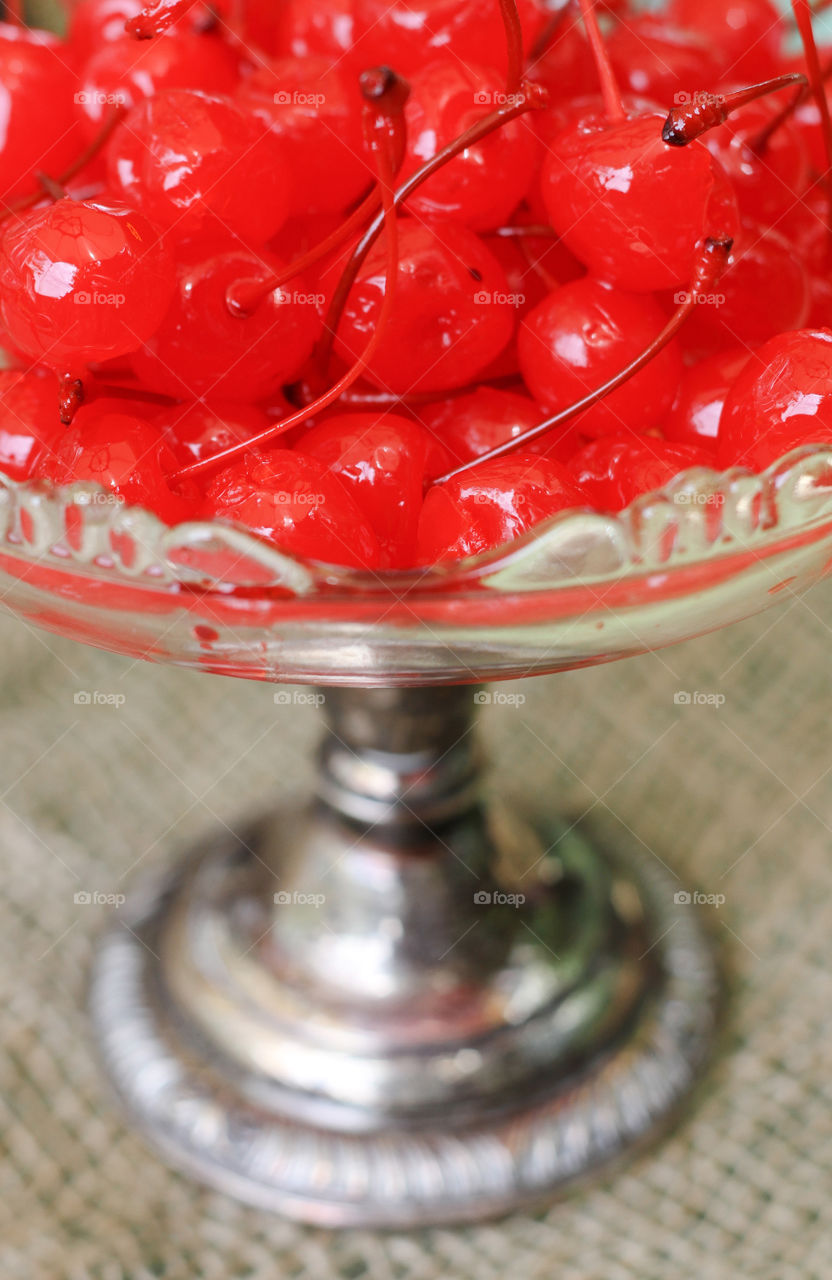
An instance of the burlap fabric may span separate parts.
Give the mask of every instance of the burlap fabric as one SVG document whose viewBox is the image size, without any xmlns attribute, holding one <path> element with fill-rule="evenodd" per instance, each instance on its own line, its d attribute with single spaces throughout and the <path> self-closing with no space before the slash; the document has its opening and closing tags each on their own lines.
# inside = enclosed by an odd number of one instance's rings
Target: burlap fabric
<svg viewBox="0 0 832 1280">
<path fill-rule="evenodd" d="M 609 1180 L 534 1217 L 526 1215 L 468 1230 L 399 1234 L 319 1233 L 239 1206 L 167 1171 L 122 1124 L 99 1077 L 83 1010 L 84 981 L 101 909 L 75 901 L 75 894 L 125 892 L 131 870 L 160 861 L 220 818 L 228 824 L 305 786 L 316 725 L 313 711 L 275 706 L 270 688 L 141 665 L 43 636 L 9 619 L 0 622 L 0 828 L 5 872 L 0 888 L 2 1054 L 0 1058 L 0 1275 L 3 1280 L 276 1280 L 447 1280 L 621 1280 L 737 1280 L 828 1280 L 832 1273 L 832 1039 L 830 951 L 832 932 L 832 758 L 828 725 L 832 590 L 828 584 L 764 617 L 684 647 L 611 667 L 519 684 L 526 705 L 488 709 L 483 717 L 502 782 L 522 795 L 577 811 L 592 808 L 596 823 L 627 826 L 690 883 L 725 897 L 717 925 L 733 974 L 733 996 L 721 1053 L 691 1112 L 668 1140 Z M 123 705 L 84 705 L 75 695 L 96 692 L 125 698 Z"/>
</svg>

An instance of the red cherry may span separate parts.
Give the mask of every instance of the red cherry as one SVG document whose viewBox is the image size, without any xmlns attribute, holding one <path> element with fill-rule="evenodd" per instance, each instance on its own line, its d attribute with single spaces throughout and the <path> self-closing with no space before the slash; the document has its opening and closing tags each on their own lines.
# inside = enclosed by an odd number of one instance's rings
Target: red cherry
<svg viewBox="0 0 832 1280">
<path fill-rule="evenodd" d="M 607 41 L 607 52 L 618 82 L 624 90 L 658 102 L 671 104 L 679 94 L 699 90 L 712 83 L 718 74 L 717 53 L 710 44 L 690 31 L 679 30 L 650 14 L 628 18 L 618 25 Z"/>
<path fill-rule="evenodd" d="M 417 218 L 451 220 L 478 230 L 492 229 L 507 221 L 531 184 L 538 162 L 538 143 L 525 118 L 515 119 L 479 143 L 468 148 L 430 178 L 407 201 L 407 211 Z M 407 140 L 402 179 L 407 177 L 476 122 L 506 100 L 503 80 L 489 69 L 442 61 L 429 64 L 411 77 L 411 92 L 405 108 Z"/>
<path fill-rule="evenodd" d="M 49 33 L 0 22 L 0 119 L 2 126 L 0 153 L 0 199 L 4 204 L 38 190 L 37 170 L 56 176 L 74 160 L 78 147 L 73 100 L 76 84 L 65 46 Z"/>
<path fill-rule="evenodd" d="M 550 413 L 561 411 L 600 387 L 643 352 L 662 330 L 667 320 L 658 303 L 649 297 L 626 294 L 589 276 L 557 289 L 522 322 L 518 342 L 521 371 L 532 396 Z M 681 370 L 679 344 L 675 339 L 642 371 L 573 421 L 575 429 L 592 437 L 625 428 L 639 431 L 659 423 L 673 402 Z"/>
<path fill-rule="evenodd" d="M 0 314 L 14 346 L 52 367 L 76 369 L 87 362 L 110 359 L 134 350 L 155 331 L 166 311 L 173 291 L 173 260 L 153 227 L 141 214 L 116 202 L 63 200 L 31 211 L 9 225 L 0 243 Z"/>
<path fill-rule="evenodd" d="M 166 476 L 175 469 L 175 458 L 157 429 L 145 421 L 123 414 L 105 412 L 96 417 L 89 417 L 80 425 L 76 424 L 65 430 L 53 453 L 45 455 L 36 465 L 36 474 L 58 485 L 66 485 L 83 481 L 93 482 L 112 493 L 116 500 L 150 510 L 166 523 L 172 524 L 187 518 L 194 512 L 192 506 L 169 488 Z"/>
<path fill-rule="evenodd" d="M 163 433 L 180 467 L 210 456 L 267 428 L 271 420 L 268 414 L 257 406 L 239 403 L 206 405 L 203 401 L 167 407 L 154 415 L 153 421 Z"/>
<path fill-rule="evenodd" d="M 174 28 L 154 40 L 141 41 L 127 35 L 102 46 L 83 69 L 79 90 L 75 97 L 87 135 L 92 138 L 100 129 L 105 118 L 115 104 L 129 108 L 165 88 L 200 89 L 208 93 L 233 94 L 239 81 L 239 56 L 219 35 L 198 33 Z"/>
<path fill-rule="evenodd" d="M 419 524 L 415 562 L 425 565 L 474 556 L 511 541 L 541 522 L 565 510 L 586 505 L 586 500 L 561 464 L 529 454 L 520 454 L 486 463 L 431 489 L 426 496 Z"/>
<path fill-rule="evenodd" d="M 417 391 L 445 391 L 471 382 L 506 346 L 513 333 L 516 312 L 508 293 L 506 278 L 498 262 L 477 236 L 466 228 L 445 224 L 440 232 L 406 217 L 399 225 L 399 271 L 391 321 L 365 376 L 382 389 L 403 395 Z M 370 251 L 351 290 L 337 331 L 336 354 L 350 364 L 364 349 L 374 329 L 384 295 L 387 250 L 382 240 Z"/>
<path fill-rule="evenodd" d="M 374 180 L 373 165 L 366 159 L 361 122 L 361 98 L 357 82 L 353 83 L 325 57 L 304 59 L 286 58 L 273 60 L 266 65 L 257 67 L 241 86 L 239 100 L 243 106 L 259 115 L 284 145 L 293 177 L 293 213 L 298 216 L 320 212 L 341 211 L 360 197 Z"/>
<path fill-rule="evenodd" d="M 252 28 L 252 37 L 259 46 L 267 51 L 297 58 L 321 56 L 327 58 L 332 65 L 348 63 L 357 57 L 367 65 L 359 49 L 354 50 L 354 0 L 282 0 L 278 8 L 269 0 L 264 0 L 253 9 L 266 9 L 272 24 L 272 39 L 257 39 L 257 28 Z M 246 10 L 247 23 L 251 21 L 250 9 Z"/>
<path fill-rule="evenodd" d="M 365 65 L 388 64 L 408 78 L 428 62 L 440 56 L 450 63 L 472 64 L 493 67 L 498 73 L 505 73 L 507 66 L 505 31 L 498 4 L 483 5 L 480 0 L 391 0 L 355 0 L 355 37 L 357 48 L 366 59 Z M 524 33 L 524 44 L 528 48 L 545 20 L 545 10 L 532 0 L 518 0 L 519 14 Z"/>
<path fill-rule="evenodd" d="M 0 375 L 0 471 L 15 480 L 26 480 L 33 474 L 34 466 L 44 451 L 50 452 L 65 430 L 58 418 L 54 377 L 16 370 L 1 370 Z"/>
<path fill-rule="evenodd" d="M 724 75 L 734 80 L 751 82 L 765 79 L 776 72 L 784 24 L 782 16 L 772 0 L 670 0 L 666 15 L 669 22 L 697 33 L 706 38 L 715 57 L 720 59 Z"/>
<path fill-rule="evenodd" d="M 242 524 L 286 553 L 326 563 L 355 567 L 375 568 L 379 561 L 379 550 L 375 536 L 351 497 L 340 482 L 320 460 L 287 450 L 274 450 L 256 458 L 248 457 L 220 472 L 211 482 L 206 495 L 208 513 L 214 517 Z"/>
<path fill-rule="evenodd" d="M 83 66 L 103 45 L 124 39 L 126 22 L 137 16 L 142 7 L 142 0 L 75 0 L 70 13 L 67 41 L 68 48 L 76 65 Z"/>
<path fill-rule="evenodd" d="M 603 113 L 581 116 L 553 140 L 543 169 L 542 190 L 550 220 L 571 251 L 597 275 L 623 288 L 641 292 L 680 286 L 689 281 L 703 238 L 732 238 L 738 230 L 737 202 L 725 173 L 701 142 L 695 141 L 682 148 L 668 146 L 661 139 L 662 118 L 650 115 L 610 125 Z"/>
<path fill-rule="evenodd" d="M 776 231 L 747 223 L 731 255 L 728 268 L 714 293 L 703 297 L 683 331 L 681 339 L 685 352 L 698 358 L 741 344 L 751 350 L 780 332 L 802 327 L 808 321 L 811 303 L 811 290 L 807 272 L 791 244 Z"/>
<path fill-rule="evenodd" d="M 727 397 L 721 418 L 718 441 L 718 457 L 721 467 L 740 465 L 759 471 L 799 444 L 832 444 L 832 331 L 822 329 L 783 333 L 766 343 L 752 356 Z"/>
<path fill-rule="evenodd" d="M 132 360 L 136 374 L 150 389 L 184 399 L 207 397 L 216 400 L 261 400 L 296 378 L 311 351 L 319 326 L 315 296 L 299 276 L 289 286 L 272 291 L 252 313 L 241 317 L 232 314 L 225 300 L 230 283 L 240 279 L 266 280 L 286 265 L 271 254 L 239 248 L 207 256 L 198 244 L 180 253 L 173 300 L 160 326 Z"/>
<path fill-rule="evenodd" d="M 261 244 L 273 236 L 287 219 L 291 196 L 291 173 L 281 145 L 260 120 L 240 109 L 231 99 L 190 90 L 164 90 L 134 108 L 109 144 L 107 160 L 111 188 L 129 203 L 180 238 L 222 234 L 237 236 L 248 243 Z"/>
<path fill-rule="evenodd" d="M 394 414 L 382 416 L 367 414 L 337 414 L 304 433 L 298 445 L 304 455 L 318 458 L 338 478 L 376 535 L 381 552 L 381 567 L 402 568 L 412 563 L 418 519 L 422 505 L 426 465 L 431 446 L 430 435 L 415 422 Z"/>
<path fill-rule="evenodd" d="M 451 456 L 449 467 L 463 464 L 520 435 L 538 424 L 543 416 L 539 406 L 526 395 L 487 386 L 481 386 L 471 392 L 419 408 L 419 419 L 447 448 Z M 525 452 L 539 454 L 560 462 L 565 462 L 583 441 L 571 424 L 538 439 L 525 448 Z"/>
<path fill-rule="evenodd" d="M 673 407 L 663 423 L 663 433 L 669 441 L 697 445 L 704 448 L 715 447 L 724 403 L 731 388 L 748 363 L 750 356 L 748 349 L 737 347 L 722 351 L 693 365 L 683 373 Z"/>
<path fill-rule="evenodd" d="M 568 471 L 596 509 L 611 512 L 619 511 L 642 495 L 665 487 L 680 473 L 693 467 L 714 465 L 712 453 L 690 444 L 668 442 L 652 436 L 635 436 L 630 433 L 619 433 L 593 441 L 577 453 L 569 463 Z"/>
<path fill-rule="evenodd" d="M 702 135 L 704 143 L 719 162 L 733 184 L 742 214 L 764 224 L 775 223 L 785 213 L 791 210 L 808 185 L 809 177 L 809 156 L 803 139 L 793 121 L 785 120 L 771 136 L 762 153 L 754 147 L 755 142 L 780 111 L 779 101 L 761 99 L 737 110 L 720 126 Z"/>
</svg>

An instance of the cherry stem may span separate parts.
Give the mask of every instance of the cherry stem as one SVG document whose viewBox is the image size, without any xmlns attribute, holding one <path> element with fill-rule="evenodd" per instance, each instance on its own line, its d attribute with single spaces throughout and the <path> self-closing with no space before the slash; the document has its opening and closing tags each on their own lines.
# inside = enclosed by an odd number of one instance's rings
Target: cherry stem
<svg viewBox="0 0 832 1280">
<path fill-rule="evenodd" d="M 532 110 L 540 109 L 548 105 L 548 93 L 540 86 L 524 81 L 515 101 L 497 108 L 482 118 L 457 138 L 449 143 L 427 161 L 396 190 L 394 200 L 396 208 L 403 204 L 426 180 L 462 151 L 478 142 L 510 121 Z M 336 331 L 350 290 L 367 255 L 380 234 L 384 223 L 382 215 L 376 216 L 354 249 L 331 298 L 325 320 L 324 333 L 318 352 L 319 368 L 325 373 L 331 353 Z"/>
<path fill-rule="evenodd" d="M 516 0 L 499 0 L 506 40 L 507 58 L 506 92 L 510 97 L 519 91 L 523 75 L 523 34 Z"/>
<path fill-rule="evenodd" d="M 387 238 L 388 249 L 384 296 L 374 331 L 362 354 L 345 374 L 326 392 L 283 420 L 248 439 L 179 470 L 170 477 L 175 482 L 192 478 L 221 464 L 227 464 L 259 447 L 271 444 L 275 439 L 324 410 L 352 386 L 365 371 L 379 347 L 392 314 L 398 274 L 399 242 L 394 186 L 393 147 L 391 134 L 379 134 L 376 155 L 379 183 L 383 206 L 382 218 Z"/>
<path fill-rule="evenodd" d="M 76 411 L 84 401 L 85 397 L 84 385 L 82 379 L 76 374 L 72 372 L 58 373 L 58 395 L 60 422 L 65 425 L 71 425 Z"/>
<path fill-rule="evenodd" d="M 52 178 L 47 174 L 42 171 L 37 171 L 35 175 L 43 191 L 50 198 L 56 202 L 65 198 L 67 194 L 66 187 L 58 180 Z"/>
<path fill-rule="evenodd" d="M 125 23 L 125 31 L 139 40 L 152 38 L 162 33 L 181 17 L 194 4 L 196 0 L 152 0 L 136 16 Z"/>
<path fill-rule="evenodd" d="M 231 282 L 226 293 L 226 303 L 233 314 L 240 317 L 250 315 L 271 293 L 334 251 L 352 236 L 359 233 L 376 214 L 381 206 L 381 197 L 375 185 L 349 217 L 323 240 L 295 259 L 281 271 L 263 280 L 244 279 Z M 384 132 L 389 134 L 394 175 L 398 173 L 404 158 L 405 142 L 404 108 L 409 94 L 409 84 L 388 67 L 378 67 L 364 72 L 359 79 L 365 99 L 363 123 L 366 143 L 372 152 L 377 135 Z"/>
<path fill-rule="evenodd" d="M 733 112 L 767 95 L 795 85 L 801 85 L 801 91 L 809 86 L 808 78 L 801 73 L 789 73 L 724 95 L 716 94 L 697 94 L 690 105 L 675 107 L 669 112 L 662 131 L 662 139 L 667 145 L 684 146 L 696 139 L 709 130 L 724 124 Z"/>
<path fill-rule="evenodd" d="M 8 24 L 21 27 L 25 26 L 24 7 L 23 0 L 6 0 L 4 7 L 4 19 Z"/>
<path fill-rule="evenodd" d="M 514 452 L 594 406 L 644 369 L 676 336 L 704 294 L 713 290 L 727 266 L 733 244 L 732 239 L 708 238 L 704 242 L 690 288 L 663 330 L 644 351 L 621 371 L 596 390 L 532 428 L 437 478 L 431 483 L 439 485 L 481 464 Z"/>
<path fill-rule="evenodd" d="M 808 80 L 820 114 L 827 162 L 827 172 L 823 177 L 827 190 L 827 220 L 831 246 L 832 244 L 832 188 L 829 184 L 829 174 L 832 169 L 832 124 L 825 86 L 812 24 L 812 11 L 807 0 L 792 0 L 792 8 L 803 46 L 807 65 Z"/>
<path fill-rule="evenodd" d="M 607 116 L 615 123 L 624 121 L 626 117 L 619 88 L 598 22 L 593 0 L 580 0 L 580 7 L 587 35 L 597 67 Z"/>
<path fill-rule="evenodd" d="M 527 66 L 531 68 L 543 57 L 548 50 L 554 38 L 563 26 L 571 8 L 571 0 L 567 0 L 558 11 L 551 14 L 546 23 L 535 40 L 529 53 Z"/>
<path fill-rule="evenodd" d="M 753 152 L 758 155 L 763 155 L 772 137 L 793 115 L 797 108 L 803 104 L 811 94 L 811 87 L 807 80 L 805 85 L 801 86 L 790 102 L 785 105 L 749 144 Z M 830 59 L 822 69 L 822 76 L 824 83 L 832 76 L 832 59 Z"/>
<path fill-rule="evenodd" d="M 98 135 L 73 163 L 58 176 L 57 183 L 62 189 L 73 180 L 103 148 L 126 113 L 126 108 L 121 103 L 113 106 Z M 0 223 L 6 218 L 33 206 L 43 199 L 43 191 L 37 191 L 16 201 L 0 211 Z M 39 179 L 43 185 L 45 175 L 38 174 Z"/>
</svg>

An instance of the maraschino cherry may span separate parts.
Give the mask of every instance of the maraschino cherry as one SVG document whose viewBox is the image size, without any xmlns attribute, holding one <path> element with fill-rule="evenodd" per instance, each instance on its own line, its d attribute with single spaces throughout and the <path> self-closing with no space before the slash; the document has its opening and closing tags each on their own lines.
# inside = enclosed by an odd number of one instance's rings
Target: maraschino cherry
<svg viewBox="0 0 832 1280">
<path fill-rule="evenodd" d="M 685 370 L 680 381 L 673 407 L 663 422 L 663 433 L 668 441 L 696 445 L 702 448 L 715 449 L 721 416 L 725 401 L 732 387 L 748 363 L 751 353 L 745 347 L 733 347 L 697 362 Z"/>
<path fill-rule="evenodd" d="M 718 459 L 722 467 L 741 465 L 756 470 L 763 469 L 791 449 L 806 444 L 822 444 L 832 442 L 832 330 L 803 330 L 776 336 L 753 354 L 728 394 L 721 417 L 718 440 Z"/>
<path fill-rule="evenodd" d="M 682 472 L 698 466 L 713 466 L 713 454 L 692 444 L 665 441 L 648 435 L 638 437 L 629 432 L 609 435 L 591 442 L 571 459 L 568 466 L 569 473 L 593 506 L 602 511 L 616 512 L 623 509 L 641 495 L 664 487 Z"/>
<path fill-rule="evenodd" d="M 220 472 L 209 485 L 206 496 L 206 511 L 209 516 L 242 524 L 287 553 L 322 562 L 361 568 L 375 568 L 379 562 L 379 549 L 377 539 L 350 495 L 322 461 L 293 451 L 276 449 L 263 456 L 250 456 Z"/>
<path fill-rule="evenodd" d="M 517 454 L 510 458 L 481 464 L 466 473 L 430 490 L 424 503 L 419 524 L 415 563 L 425 565 L 464 558 L 482 553 L 517 538 L 537 524 L 566 510 L 587 505 L 587 500 L 564 468 L 554 461 L 528 454 Z"/>
<path fill-rule="evenodd" d="M 292 200 L 292 170 L 281 143 L 256 116 L 239 108 L 232 99 L 195 90 L 163 90 L 133 108 L 109 144 L 107 158 L 110 187 L 121 198 L 178 238 L 202 239 L 228 234 L 250 245 L 263 244 L 277 233 L 287 218 Z"/>
<path fill-rule="evenodd" d="M 75 77 L 65 51 L 57 38 L 49 33 L 0 22 L 0 119 L 2 123 L 2 146 L 0 150 L 0 202 L 8 204 L 20 196 L 38 189 L 37 171 L 59 174 L 72 159 L 78 147 L 73 100 L 76 87 Z"/>
<path fill-rule="evenodd" d="M 555 413 L 603 384 L 638 356 L 662 330 L 667 319 L 658 302 L 651 298 L 628 293 L 588 276 L 557 289 L 523 320 L 517 346 L 523 378 L 533 397 L 545 410 Z M 679 345 L 674 340 L 633 378 L 575 419 L 574 427 L 590 437 L 627 427 L 640 431 L 659 423 L 672 404 L 682 367 Z"/>
<path fill-rule="evenodd" d="M 57 418 L 55 404 L 55 389 L 53 380 L 34 371 L 12 370 L 0 370 L 0 471 L 15 480 L 27 480 L 33 475 L 35 464 L 45 452 L 51 452 L 65 430 Z"/>
</svg>

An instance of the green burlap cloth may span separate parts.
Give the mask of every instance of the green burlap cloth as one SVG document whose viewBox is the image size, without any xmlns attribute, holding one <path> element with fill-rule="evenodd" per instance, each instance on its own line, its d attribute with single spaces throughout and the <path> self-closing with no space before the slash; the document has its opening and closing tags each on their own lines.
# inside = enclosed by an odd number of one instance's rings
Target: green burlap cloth
<svg viewBox="0 0 832 1280">
<path fill-rule="evenodd" d="M 696 643 L 615 666 L 520 684 L 526 705 L 485 710 L 484 724 L 502 784 L 533 801 L 592 813 L 596 824 L 625 825 L 690 883 L 725 897 L 717 925 L 734 979 L 722 1050 L 692 1110 L 670 1138 L 610 1179 L 539 1214 L 475 1228 L 407 1234 L 323 1233 L 238 1206 L 169 1172 L 121 1122 L 99 1077 L 83 1008 L 85 977 L 102 910 L 74 902 L 77 892 L 122 893 L 133 870 L 159 862 L 220 819 L 229 824 L 306 786 L 316 717 L 304 707 L 275 706 L 271 688 L 137 664 L 45 636 L 4 617 L 0 623 L 0 833 L 5 871 L 0 890 L 0 1072 L 0 1277 L 4 1280 L 277 1280 L 449 1280 L 686 1280 L 828 1280 L 832 1275 L 832 753 L 829 729 L 832 634 L 832 589 L 827 584 L 763 617 Z M 78 704 L 75 694 L 96 691 L 125 698 L 122 706 Z M 724 697 L 687 705 L 674 701 L 679 692 Z"/>
</svg>

